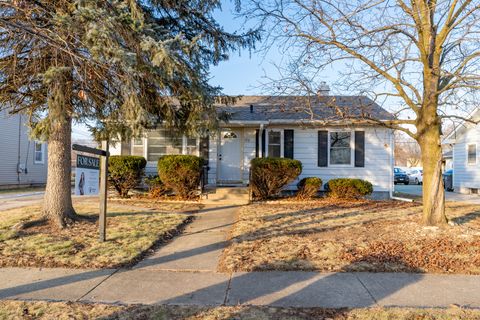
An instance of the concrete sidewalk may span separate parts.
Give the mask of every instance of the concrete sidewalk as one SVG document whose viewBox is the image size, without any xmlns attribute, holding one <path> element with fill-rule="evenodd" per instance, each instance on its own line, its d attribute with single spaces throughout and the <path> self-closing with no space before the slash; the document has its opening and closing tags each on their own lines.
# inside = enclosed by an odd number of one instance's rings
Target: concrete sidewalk
<svg viewBox="0 0 480 320">
<path fill-rule="evenodd" d="M 196 214 L 196 219 L 182 234 L 131 269 L 91 270 L 0 268 L 0 299 L 20 299 L 76 301 L 131 304 L 135 303 L 148 304 L 227 305 L 264 305 L 292 307 L 350 307 L 389 306 L 427 307 L 448 307 L 454 304 L 471 307 L 480 308 L 480 276 L 391 273 L 328 273 L 306 272 L 258 272 L 225 274 L 216 272 L 218 260 L 227 242 L 227 234 L 234 222 L 237 207 L 206 207 Z"/>
<path fill-rule="evenodd" d="M 480 276 L 389 273 L 327 273 L 305 272 L 262 272 L 223 274 L 212 272 L 187 272 L 132 269 L 134 270 L 83 270 L 2 268 L 0 272 L 0 299 L 54 300 L 133 304 L 153 304 L 218 305 L 264 305 L 290 307 L 360 307 L 383 306 L 418 307 L 448 307 L 454 304 L 462 306 L 476 308 L 480 308 Z"/>
</svg>

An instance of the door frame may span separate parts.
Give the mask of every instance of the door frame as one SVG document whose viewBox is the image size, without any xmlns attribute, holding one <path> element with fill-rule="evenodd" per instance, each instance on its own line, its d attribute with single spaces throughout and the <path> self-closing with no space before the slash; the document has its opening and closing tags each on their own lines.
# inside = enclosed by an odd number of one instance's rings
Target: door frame
<svg viewBox="0 0 480 320">
<path fill-rule="evenodd" d="M 219 129 L 217 137 L 217 153 L 216 157 L 217 163 L 216 177 L 217 185 L 243 185 L 244 183 L 243 174 L 244 176 L 244 128 L 240 127 L 225 127 Z M 222 135 L 222 131 L 236 131 L 240 136 L 240 147 L 239 158 L 240 156 L 239 162 L 240 180 L 221 180 L 221 161 L 219 160 L 222 147 L 221 143 Z"/>
</svg>

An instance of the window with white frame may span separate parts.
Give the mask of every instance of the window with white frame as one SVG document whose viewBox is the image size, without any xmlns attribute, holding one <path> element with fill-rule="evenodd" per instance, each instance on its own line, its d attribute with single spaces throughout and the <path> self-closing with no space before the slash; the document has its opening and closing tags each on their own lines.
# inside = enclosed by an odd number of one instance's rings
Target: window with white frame
<svg viewBox="0 0 480 320">
<path fill-rule="evenodd" d="M 132 147 L 131 154 L 137 156 L 144 156 L 144 139 L 140 137 L 141 138 L 134 138 L 132 141 Z"/>
<path fill-rule="evenodd" d="M 338 131 L 334 132 L 329 132 L 329 165 L 352 165 L 352 149 L 351 145 L 352 137 L 352 133 L 349 131 Z"/>
<path fill-rule="evenodd" d="M 185 154 L 190 155 L 197 155 L 198 151 L 197 143 L 197 139 L 195 138 L 193 138 L 185 137 Z"/>
<path fill-rule="evenodd" d="M 198 146 L 196 138 L 190 138 L 183 136 L 172 130 L 161 129 L 159 130 L 150 131 L 147 135 L 147 161 L 157 161 L 161 156 L 179 154 L 185 154 L 198 155 Z"/>
<path fill-rule="evenodd" d="M 44 148 L 44 144 L 38 141 L 35 141 L 34 144 L 34 163 L 37 164 L 44 164 L 44 156 L 45 152 Z"/>
<path fill-rule="evenodd" d="M 475 144 L 471 144 L 467 145 L 467 164 L 470 165 L 475 165 L 477 160 L 477 145 Z"/>
<path fill-rule="evenodd" d="M 273 130 L 268 132 L 268 156 L 271 157 L 281 157 L 281 131 L 273 131 Z"/>
</svg>

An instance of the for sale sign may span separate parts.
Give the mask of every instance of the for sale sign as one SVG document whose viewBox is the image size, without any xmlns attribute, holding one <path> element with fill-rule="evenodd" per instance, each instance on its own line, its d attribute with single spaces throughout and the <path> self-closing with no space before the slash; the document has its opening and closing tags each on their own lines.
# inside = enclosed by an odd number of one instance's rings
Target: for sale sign
<svg viewBox="0 0 480 320">
<path fill-rule="evenodd" d="M 75 195 L 97 195 L 99 192 L 99 174 L 100 162 L 99 158 L 92 157 L 80 155 L 77 155 L 76 171 L 75 182 Z"/>
</svg>

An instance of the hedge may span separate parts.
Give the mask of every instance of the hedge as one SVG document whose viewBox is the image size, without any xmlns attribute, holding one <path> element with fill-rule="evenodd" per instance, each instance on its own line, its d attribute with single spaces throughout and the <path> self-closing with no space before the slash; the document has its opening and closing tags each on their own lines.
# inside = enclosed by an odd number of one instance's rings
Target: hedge
<svg viewBox="0 0 480 320">
<path fill-rule="evenodd" d="M 148 194 L 150 198 L 159 198 L 163 196 L 169 192 L 169 188 L 164 185 L 166 184 L 163 183 L 158 175 L 154 175 L 156 176 L 150 176 L 146 178 L 145 177 L 145 182 L 148 187 Z"/>
<path fill-rule="evenodd" d="M 201 172 L 203 164 L 203 158 L 191 155 L 167 155 L 162 157 L 158 161 L 158 172 L 160 179 L 164 184 L 167 187 L 173 190 L 179 198 L 187 200 L 197 197 L 196 192 L 200 182 Z"/>
<path fill-rule="evenodd" d="M 305 199 L 312 198 L 316 196 L 322 185 L 322 181 L 320 178 L 316 177 L 307 177 L 300 180 L 300 181 L 297 185 L 298 190 L 296 196 L 300 199 Z"/>
<path fill-rule="evenodd" d="M 286 158 L 276 158 L 269 157 L 265 158 L 255 158 L 251 160 L 251 178 L 250 182 L 252 191 L 252 196 L 257 199 L 266 199 L 278 194 L 282 189 L 284 187 L 298 177 L 302 171 L 302 165 L 300 161 Z"/>
<path fill-rule="evenodd" d="M 120 197 L 124 198 L 129 196 L 128 195 L 129 190 L 135 187 L 140 183 L 143 176 L 145 167 L 147 162 L 145 158 L 140 156 L 132 156 L 121 155 L 117 156 L 110 156 L 108 162 L 108 168 L 109 182 L 114 186 Z"/>
<path fill-rule="evenodd" d="M 331 179 L 327 184 L 327 190 L 329 191 L 329 195 L 333 197 L 338 198 L 350 199 L 355 198 L 357 199 L 373 193 L 373 187 L 371 183 L 365 180 L 357 179 L 345 178 Z"/>
</svg>

